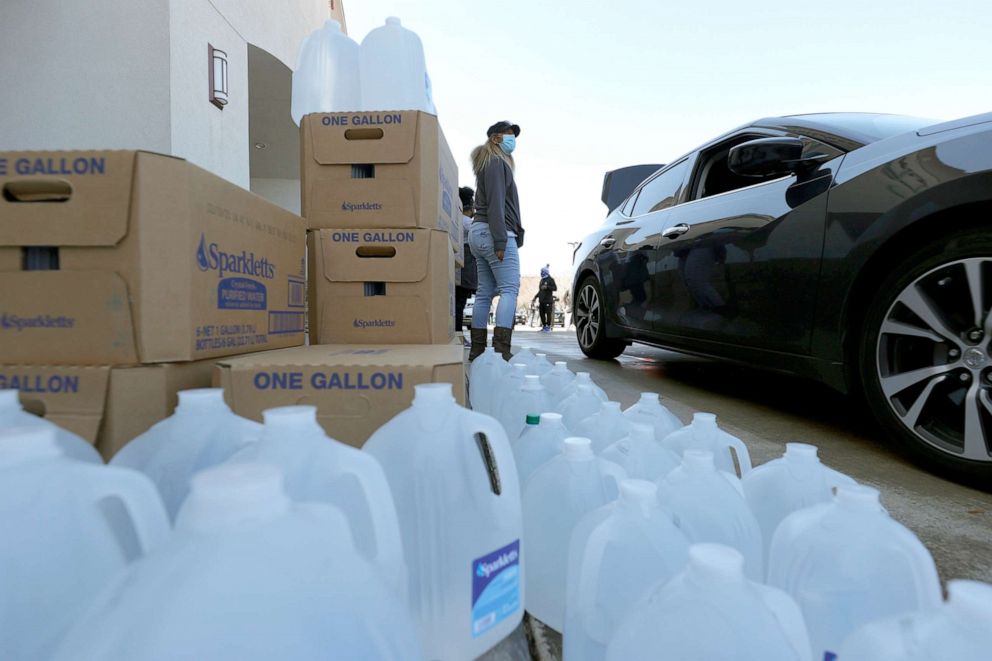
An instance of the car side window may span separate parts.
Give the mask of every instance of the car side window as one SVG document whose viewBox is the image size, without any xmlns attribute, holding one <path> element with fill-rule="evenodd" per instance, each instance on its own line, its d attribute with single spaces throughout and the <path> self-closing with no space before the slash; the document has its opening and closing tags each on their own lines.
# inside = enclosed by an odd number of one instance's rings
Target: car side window
<svg viewBox="0 0 992 661">
<path fill-rule="evenodd" d="M 675 205 L 680 196 L 690 159 L 683 159 L 649 181 L 642 186 L 630 214 L 636 216 L 661 210 Z"/>
</svg>

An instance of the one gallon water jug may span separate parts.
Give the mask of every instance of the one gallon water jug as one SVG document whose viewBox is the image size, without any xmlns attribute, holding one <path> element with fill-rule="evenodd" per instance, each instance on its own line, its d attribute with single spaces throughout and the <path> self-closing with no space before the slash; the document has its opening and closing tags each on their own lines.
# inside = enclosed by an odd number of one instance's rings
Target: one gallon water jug
<svg viewBox="0 0 992 661">
<path fill-rule="evenodd" d="M 486 414 L 498 419 L 502 411 L 503 405 L 509 395 L 518 391 L 525 381 L 527 374 L 527 366 L 522 363 L 513 363 L 510 370 L 502 374 L 496 383 L 490 396 L 491 398 L 489 402 L 490 412 Z"/>
<path fill-rule="evenodd" d="M 844 661 L 988 661 L 992 647 L 992 586 L 977 581 L 953 580 L 947 584 L 948 601 L 938 609 L 874 622 L 860 629 L 846 639 L 837 658 Z"/>
<path fill-rule="evenodd" d="M 415 33 L 403 27 L 397 17 L 389 17 L 382 26 L 371 31 L 362 41 L 360 50 L 361 90 L 362 100 L 365 110 L 418 110 L 430 113 L 434 108 L 421 40 Z"/>
<path fill-rule="evenodd" d="M 773 538 L 769 555 L 768 584 L 782 588 L 796 599 L 806 619 L 816 660 L 838 652 L 844 639 L 859 627 L 874 620 L 940 606 L 941 590 L 934 562 L 929 552 L 913 533 L 889 517 L 879 502 L 879 492 L 873 488 L 857 485 L 839 485 L 832 502 L 811 507 L 791 514 L 778 527 Z"/>
<path fill-rule="evenodd" d="M 54 423 L 24 411 L 19 400 L 19 391 L 15 389 L 0 389 L 0 431 L 16 427 L 35 427 L 52 429 L 57 443 L 65 456 L 74 459 L 94 463 L 103 463 L 102 459 L 93 446 L 81 437 L 60 427 Z"/>
<path fill-rule="evenodd" d="M 606 648 L 616 629 L 630 610 L 647 595 L 653 587 L 665 582 L 685 568 L 689 543 L 658 505 L 655 484 L 645 481 L 628 479 L 620 482 L 620 499 L 589 514 L 576 526 L 570 542 L 565 623 L 563 635 L 564 657 L 570 661 L 600 661 L 605 658 Z"/>
<path fill-rule="evenodd" d="M 576 396 L 564 410 L 563 415 L 565 424 L 577 434 L 589 438 L 592 442 L 594 452 L 599 453 L 617 441 L 628 435 L 631 426 L 627 418 L 623 416 L 620 403 L 611 401 L 601 402 L 597 411 L 594 406 L 586 407 L 584 416 L 581 407 L 588 398 L 584 399 Z M 595 413 L 589 415 L 590 410 Z"/>
<path fill-rule="evenodd" d="M 376 431 L 363 448 L 378 459 L 386 473 L 396 504 L 410 576 L 410 598 L 429 659 L 465 659 L 478 657 L 514 630 L 523 617 L 525 568 L 520 541 L 522 532 L 520 490 L 511 449 L 502 428 L 493 418 L 459 407 L 454 400 L 450 383 L 416 385 L 413 405 Z"/>
<path fill-rule="evenodd" d="M 534 361 L 531 362 L 528 367 L 528 374 L 533 374 L 541 377 L 548 373 L 553 369 L 553 365 L 547 360 L 547 354 L 543 353 L 536 353 Z"/>
<path fill-rule="evenodd" d="M 762 531 L 766 564 L 771 541 L 777 526 L 791 513 L 820 503 L 831 502 L 834 488 L 843 484 L 855 484 L 854 480 L 822 464 L 817 457 L 817 447 L 800 443 L 787 443 L 784 455 L 755 468 L 742 478 L 742 484 L 747 502 L 757 519 Z"/>
<path fill-rule="evenodd" d="M 594 455 L 589 439 L 570 437 L 563 441 L 561 454 L 536 470 L 526 484 L 523 497 L 525 538 L 527 543 L 527 611 L 558 632 L 563 630 L 565 611 L 565 598 L 568 550 L 573 529 L 585 515 L 615 499 L 617 495 L 617 483 L 627 477 L 621 468 Z"/>
<path fill-rule="evenodd" d="M 571 435 L 562 422 L 561 415 L 556 413 L 549 412 L 535 416 L 533 422 L 528 415 L 528 423 L 520 436 L 513 443 L 512 447 L 517 468 L 518 476 L 521 487 L 525 488 L 530 477 L 539 467 L 561 454 L 563 440 Z"/>
<path fill-rule="evenodd" d="M 500 377 L 508 371 L 509 366 L 501 355 L 495 353 L 493 347 L 486 347 L 483 353 L 472 362 L 470 367 L 469 398 L 471 408 L 480 413 L 490 414 L 492 394 Z"/>
<path fill-rule="evenodd" d="M 810 661 L 810 647 L 802 616 L 794 601 L 782 591 L 748 580 L 743 571 L 744 559 L 736 550 L 711 543 L 690 546 L 688 568 L 670 581 L 654 589 L 648 598 L 636 605 L 618 629 L 609 646 L 607 656 L 608 661 L 629 661 L 633 659 L 661 658 L 684 661 Z"/>
<path fill-rule="evenodd" d="M 635 421 L 630 426 L 627 435 L 610 445 L 600 453 L 600 456 L 621 466 L 631 478 L 655 481 L 665 476 L 681 464 L 681 459 L 671 451 L 660 444 L 656 437 L 653 426 Z"/>
<path fill-rule="evenodd" d="M 36 426 L 6 429 L 0 433 L 0 635 L 0 655 L 2 659 L 31 661 L 48 658 L 63 635 L 89 604 L 128 563 L 164 542 L 169 534 L 169 521 L 156 490 L 146 477 L 135 471 L 77 461 L 64 455 L 51 428 Z"/>
<path fill-rule="evenodd" d="M 359 45 L 342 32 L 340 23 L 335 20 L 327 20 L 322 28 L 314 31 L 305 39 L 298 54 L 297 65 L 292 77 L 291 115 L 297 126 L 306 114 L 318 112 L 334 112 L 353 111 L 362 109 L 359 54 Z"/>
<path fill-rule="evenodd" d="M 543 387 L 538 376 L 529 374 L 525 378 L 523 383 L 516 392 L 509 393 L 504 400 L 499 418 L 509 439 L 516 439 L 522 432 L 528 415 L 538 415 L 552 410 L 551 401 Z"/>
<path fill-rule="evenodd" d="M 624 411 L 624 416 L 632 422 L 642 422 L 652 425 L 658 441 L 660 441 L 673 432 L 683 427 L 681 420 L 661 404 L 660 397 L 657 393 L 643 392 L 637 402 Z"/>
<path fill-rule="evenodd" d="M 111 465 L 139 470 L 149 477 L 158 489 L 170 518 L 174 519 L 189 490 L 190 479 L 196 473 L 224 462 L 259 436 L 261 429 L 260 424 L 234 414 L 224 401 L 223 388 L 179 391 L 178 404 L 173 415 L 157 423 L 122 448 L 111 460 Z"/>
<path fill-rule="evenodd" d="M 749 453 L 745 444 L 739 439 L 725 432 L 718 427 L 715 415 L 710 413 L 695 413 L 691 424 L 671 433 L 662 440 L 663 444 L 680 456 L 686 449 L 707 450 L 713 452 L 717 468 L 741 477 L 752 469 Z"/>
<path fill-rule="evenodd" d="M 588 372 L 577 372 L 574 379 L 563 388 L 556 403 L 556 407 L 560 410 L 561 406 L 568 398 L 574 394 L 580 385 L 588 385 L 597 397 L 602 401 L 608 401 L 609 398 L 603 389 L 596 385 Z"/>
<path fill-rule="evenodd" d="M 737 549 L 745 559 L 745 572 L 751 580 L 760 581 L 764 579 L 761 529 L 747 505 L 738 478 L 726 472 L 717 469 L 711 451 L 687 450 L 683 455 L 682 465 L 657 482 L 661 507 L 672 515 L 675 523 L 692 543 L 718 543 Z"/>
<path fill-rule="evenodd" d="M 567 368 L 567 363 L 563 361 L 556 361 L 551 371 L 541 377 L 541 382 L 556 405 L 559 402 L 562 391 L 575 379 L 575 375 Z"/>
<path fill-rule="evenodd" d="M 264 424 L 259 441 L 245 448 L 231 459 L 232 463 L 262 463 L 279 467 L 283 471 L 286 491 L 295 502 L 323 502 L 337 506 L 347 519 L 357 548 L 377 569 L 389 585 L 406 598 L 407 574 L 396 511 L 387 480 L 382 468 L 373 456 L 328 437 L 316 419 L 316 406 L 284 406 L 263 411 Z"/>
<path fill-rule="evenodd" d="M 571 429 L 577 428 L 580 422 L 591 416 L 599 413 L 602 405 L 606 401 L 599 398 L 595 393 L 591 385 L 587 383 L 582 383 L 577 386 L 571 395 L 564 400 L 558 405 L 557 409 L 563 416 L 564 423 Z"/>
<path fill-rule="evenodd" d="M 104 592 L 67 636 L 56 659 L 94 659 L 140 661 L 170 661 L 176 659 L 232 661 L 419 658 L 419 642 L 411 614 L 370 564 L 355 550 L 345 518 L 335 507 L 321 503 L 292 503 L 282 487 L 280 471 L 275 467 L 249 464 L 226 465 L 198 474 L 176 520 L 176 531 L 169 543 L 134 564 Z"/>
</svg>

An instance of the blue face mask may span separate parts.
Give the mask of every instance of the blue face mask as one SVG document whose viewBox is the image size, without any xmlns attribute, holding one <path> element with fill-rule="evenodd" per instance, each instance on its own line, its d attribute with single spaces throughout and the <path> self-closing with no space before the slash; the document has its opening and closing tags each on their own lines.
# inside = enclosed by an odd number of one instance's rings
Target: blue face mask
<svg viewBox="0 0 992 661">
<path fill-rule="evenodd" d="M 511 134 L 504 134 L 502 140 L 500 144 L 501 149 L 508 155 L 514 151 L 516 143 L 516 137 Z"/>
</svg>

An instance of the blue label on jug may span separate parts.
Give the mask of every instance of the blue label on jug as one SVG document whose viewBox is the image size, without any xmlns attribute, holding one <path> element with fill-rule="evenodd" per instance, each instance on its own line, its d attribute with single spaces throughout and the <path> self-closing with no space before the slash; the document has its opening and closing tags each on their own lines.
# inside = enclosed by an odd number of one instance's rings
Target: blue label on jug
<svg viewBox="0 0 992 661">
<path fill-rule="evenodd" d="M 838 657 L 837 654 L 829 651 L 826 651 L 824 654 L 823 661 L 836 661 Z"/>
<path fill-rule="evenodd" d="M 519 539 L 472 562 L 472 632 L 474 638 L 483 634 L 517 611 L 521 607 L 520 598 L 520 562 Z"/>
</svg>

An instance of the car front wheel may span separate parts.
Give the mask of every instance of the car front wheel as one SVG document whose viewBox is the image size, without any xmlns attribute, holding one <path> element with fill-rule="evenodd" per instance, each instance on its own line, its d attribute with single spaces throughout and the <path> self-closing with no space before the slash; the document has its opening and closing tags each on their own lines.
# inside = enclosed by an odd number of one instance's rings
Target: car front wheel
<svg viewBox="0 0 992 661">
<path fill-rule="evenodd" d="M 907 452 L 929 468 L 967 480 L 987 483 L 992 477 L 992 271 L 992 237 L 987 230 L 973 229 L 958 231 L 908 254 L 889 271 L 879 288 L 868 311 L 860 346 L 860 372 L 865 395 L 878 420 L 889 429 Z"/>
<path fill-rule="evenodd" d="M 591 358 L 608 360 L 616 358 L 625 350 L 627 343 L 621 340 L 606 337 L 605 328 L 605 311 L 601 286 L 594 276 L 588 276 L 579 286 L 575 304 L 574 324 L 579 345 L 584 354 Z"/>
</svg>

